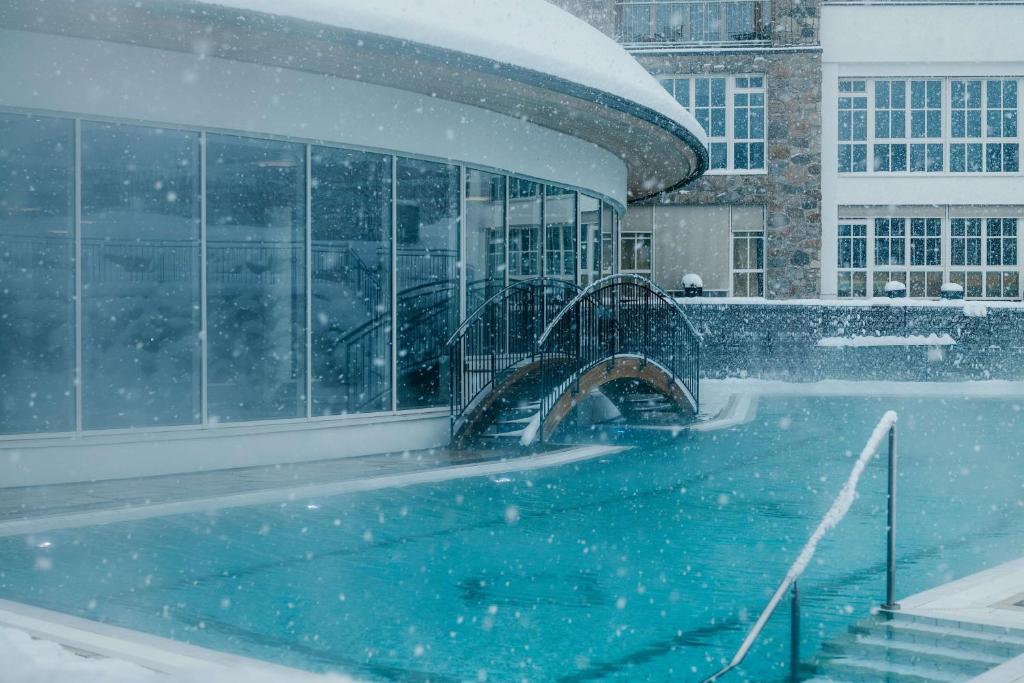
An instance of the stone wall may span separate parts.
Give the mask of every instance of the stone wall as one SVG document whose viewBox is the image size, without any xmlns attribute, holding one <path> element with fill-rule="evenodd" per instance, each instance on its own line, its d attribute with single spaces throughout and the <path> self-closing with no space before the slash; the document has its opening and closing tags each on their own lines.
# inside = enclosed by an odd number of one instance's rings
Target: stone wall
<svg viewBox="0 0 1024 683">
<path fill-rule="evenodd" d="M 748 174 L 706 175 L 679 191 L 665 194 L 649 203 L 712 205 L 733 204 L 761 204 L 766 208 L 766 295 L 770 298 L 804 298 L 818 296 L 820 284 L 821 208 L 821 72 L 820 51 L 814 49 L 807 51 L 722 53 L 702 54 L 638 55 L 638 59 L 654 74 L 703 74 L 708 75 L 766 73 L 767 174 Z"/>
<path fill-rule="evenodd" d="M 798 382 L 817 381 L 827 379 L 860 380 L 946 381 L 1001 379 L 1024 380 L 1024 306 L 986 307 L 981 304 L 918 305 L 886 302 L 861 306 L 830 304 L 717 304 L 684 299 L 684 310 L 704 337 L 701 364 L 703 378 L 747 377 Z M 817 342 L 825 337 L 889 336 L 901 337 L 949 334 L 956 344 L 943 350 L 924 346 L 822 347 Z"/>
<path fill-rule="evenodd" d="M 771 47 L 738 45 L 706 50 L 683 46 L 678 50 L 637 51 L 633 54 L 651 73 L 669 75 L 704 74 L 709 75 L 766 74 L 766 174 L 707 175 L 681 190 L 644 203 L 700 205 L 763 205 L 766 213 L 766 297 L 779 299 L 817 297 L 820 291 L 821 215 L 821 59 L 818 30 L 821 0 L 774 0 L 771 4 Z M 553 0 L 557 4 L 615 38 L 616 31 L 616 5 L 614 0 Z"/>
</svg>

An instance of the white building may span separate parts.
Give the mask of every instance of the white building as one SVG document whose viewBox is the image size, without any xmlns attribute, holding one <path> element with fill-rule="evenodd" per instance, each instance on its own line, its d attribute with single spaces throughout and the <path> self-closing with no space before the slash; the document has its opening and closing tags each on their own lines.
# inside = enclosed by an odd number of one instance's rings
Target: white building
<svg viewBox="0 0 1024 683">
<path fill-rule="evenodd" d="M 1021 172 L 1019 127 L 1024 56 L 1019 37 L 1024 15 L 1018 3 L 977 4 L 933 2 L 892 3 L 828 2 L 821 7 L 822 83 L 822 294 L 825 298 L 881 295 L 888 279 L 906 283 L 911 297 L 937 297 L 944 281 L 964 285 L 967 298 L 1019 299 L 1021 295 L 1020 221 L 1024 211 L 1024 177 Z"/>
<path fill-rule="evenodd" d="M 539 0 L 510 3 L 325 0 L 298 5 L 262 0 L 57 2 L 7 4 L 0 18 L 0 486 L 132 476 L 421 448 L 442 444 L 448 439 L 447 336 L 474 305 L 515 279 L 543 274 L 584 284 L 613 269 L 618 222 L 628 200 L 683 185 L 708 166 L 704 133 L 687 112 L 616 43 L 586 24 Z"/>
</svg>

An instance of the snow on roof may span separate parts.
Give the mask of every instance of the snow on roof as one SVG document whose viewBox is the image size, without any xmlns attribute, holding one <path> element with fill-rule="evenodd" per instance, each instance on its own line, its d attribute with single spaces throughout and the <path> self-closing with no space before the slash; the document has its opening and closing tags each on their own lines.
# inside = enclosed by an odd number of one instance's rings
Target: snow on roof
<svg viewBox="0 0 1024 683">
<path fill-rule="evenodd" d="M 250 10 L 392 37 L 474 55 L 540 72 L 612 94 L 658 112 L 691 131 L 706 146 L 706 135 L 694 118 L 660 85 L 656 79 L 615 41 L 589 24 L 543 0 L 516 0 L 509 2 L 490 0 L 290 0 L 215 0 L 208 3 L 243 10 Z"/>
</svg>

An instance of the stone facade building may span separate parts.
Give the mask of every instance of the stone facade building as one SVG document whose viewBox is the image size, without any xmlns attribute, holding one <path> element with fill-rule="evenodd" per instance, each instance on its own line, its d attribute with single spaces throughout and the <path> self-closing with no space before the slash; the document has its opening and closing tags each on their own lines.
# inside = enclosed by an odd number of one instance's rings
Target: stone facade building
<svg viewBox="0 0 1024 683">
<path fill-rule="evenodd" d="M 700 274 L 706 294 L 720 296 L 817 297 L 821 282 L 821 50 L 819 35 L 820 0 L 703 0 L 696 2 L 613 0 L 555 0 L 561 6 L 617 39 L 687 107 L 705 127 L 711 140 L 712 168 L 704 177 L 682 189 L 630 207 L 622 229 L 620 269 L 648 274 L 668 290 L 680 290 L 685 273 Z"/>
</svg>

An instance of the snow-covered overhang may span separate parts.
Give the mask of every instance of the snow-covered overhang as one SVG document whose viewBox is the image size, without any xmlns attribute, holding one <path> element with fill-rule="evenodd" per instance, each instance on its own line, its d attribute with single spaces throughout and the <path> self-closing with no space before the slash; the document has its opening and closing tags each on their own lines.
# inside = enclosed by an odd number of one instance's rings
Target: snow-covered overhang
<svg viewBox="0 0 1024 683">
<path fill-rule="evenodd" d="M 628 167 L 628 199 L 639 200 L 686 184 L 707 170 L 706 133 L 642 66 L 611 39 L 584 22 L 542 0 L 517 0 L 509 4 L 488 0 L 286 0 L 223 0 L 216 2 L 173 0 L 0 0 L 0 27 L 116 42 L 318 73 L 398 88 L 506 114 L 591 142 L 621 157 Z"/>
</svg>

